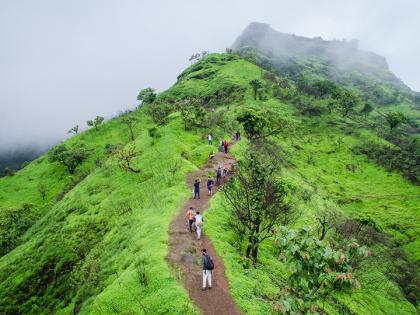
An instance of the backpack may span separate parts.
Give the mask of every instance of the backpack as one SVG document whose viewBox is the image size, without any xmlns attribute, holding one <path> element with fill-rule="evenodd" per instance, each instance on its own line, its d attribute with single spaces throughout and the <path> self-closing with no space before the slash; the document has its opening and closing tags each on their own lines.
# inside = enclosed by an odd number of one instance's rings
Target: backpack
<svg viewBox="0 0 420 315">
<path fill-rule="evenodd" d="M 213 270 L 214 268 L 214 264 L 210 256 L 206 254 L 204 264 L 204 268 L 207 270 Z"/>
</svg>

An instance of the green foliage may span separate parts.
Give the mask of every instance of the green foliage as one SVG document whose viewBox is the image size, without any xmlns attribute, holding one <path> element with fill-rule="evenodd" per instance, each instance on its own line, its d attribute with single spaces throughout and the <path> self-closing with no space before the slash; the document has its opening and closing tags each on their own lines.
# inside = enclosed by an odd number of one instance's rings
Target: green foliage
<svg viewBox="0 0 420 315">
<path fill-rule="evenodd" d="M 33 223 L 35 219 L 30 209 L 34 206 L 30 204 L 25 204 L 19 208 L 0 208 L 0 258 L 14 248 L 19 244 L 19 240 L 21 236 Z"/>
<path fill-rule="evenodd" d="M 137 123 L 138 123 L 138 119 L 134 116 L 130 115 L 131 116 L 126 116 L 121 119 L 121 122 L 126 125 L 129 131 L 131 141 L 134 141 L 135 137 L 134 132 L 134 128 Z"/>
<path fill-rule="evenodd" d="M 87 121 L 87 125 L 90 127 L 95 127 L 95 130 L 98 130 L 98 126 L 102 124 L 104 120 L 104 117 L 100 116 L 96 116 L 94 120 L 89 120 Z"/>
<path fill-rule="evenodd" d="M 148 133 L 149 135 L 152 139 L 152 145 L 154 145 L 155 144 L 157 139 L 161 137 L 161 134 L 156 126 L 155 126 L 148 128 Z"/>
<path fill-rule="evenodd" d="M 141 102 L 143 104 L 150 104 L 154 102 L 157 96 L 154 89 L 152 88 L 146 88 L 142 90 L 138 93 L 137 100 Z"/>
<path fill-rule="evenodd" d="M 407 119 L 402 113 L 398 112 L 390 112 L 383 115 L 383 116 L 388 124 L 388 125 L 391 131 L 392 130 L 402 124 L 407 122 Z"/>
<path fill-rule="evenodd" d="M 358 103 L 358 100 L 356 96 L 352 93 L 348 91 L 344 91 L 344 92 L 340 94 L 339 101 L 343 117 L 349 116 L 352 112 L 353 113 Z"/>
<path fill-rule="evenodd" d="M 83 143 L 69 148 L 64 144 L 59 144 L 52 149 L 48 154 L 48 158 L 51 163 L 58 162 L 64 165 L 67 169 L 70 174 L 74 174 L 76 168 L 84 162 L 88 157 L 88 151 Z"/>
<path fill-rule="evenodd" d="M 363 113 L 366 119 L 367 117 L 374 109 L 374 108 L 371 103 L 367 102 L 367 104 L 366 102 L 361 110 L 361 113 Z"/>
<path fill-rule="evenodd" d="M 146 105 L 145 109 L 146 113 L 150 116 L 155 123 L 159 125 L 165 125 L 168 121 L 168 115 L 172 113 L 174 110 L 174 106 L 166 103 L 152 103 L 154 104 L 150 104 Z"/>
<path fill-rule="evenodd" d="M 180 112 L 182 119 L 184 123 L 184 131 L 190 130 L 194 127 L 198 127 L 202 125 L 206 116 L 206 112 L 198 100 L 194 99 L 186 99 L 179 102 L 176 109 Z"/>
<path fill-rule="evenodd" d="M 263 82 L 261 80 L 257 79 L 254 79 L 249 82 L 253 90 L 254 100 L 257 100 L 257 97 L 258 93 L 263 86 Z"/>
</svg>

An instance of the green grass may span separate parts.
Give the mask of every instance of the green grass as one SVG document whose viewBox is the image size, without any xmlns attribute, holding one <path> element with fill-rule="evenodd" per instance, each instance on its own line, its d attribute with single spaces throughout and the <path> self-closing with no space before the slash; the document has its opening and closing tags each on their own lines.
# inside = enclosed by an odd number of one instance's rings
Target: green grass
<svg viewBox="0 0 420 315">
<path fill-rule="evenodd" d="M 153 124 L 141 109 L 129 114 L 138 117 L 135 143 L 142 153 L 134 162 L 141 170 L 140 174 L 124 172 L 103 152 L 106 144 L 126 145 L 129 141 L 128 130 L 119 117 L 107 122 L 97 130 L 91 129 L 67 140 L 66 145 L 84 143 L 91 151 L 90 158 L 75 172 L 74 179 L 84 173 L 89 174 L 59 201 L 56 197 L 72 179 L 62 165 L 48 162 L 47 155 L 43 155 L 13 176 L 0 179 L 0 208 L 17 208 L 31 203 L 38 220 L 22 237 L 20 245 L 0 259 L 0 308 L 6 313 L 38 314 L 43 313 L 70 314 L 76 305 L 83 314 L 107 314 L 112 313 L 135 314 L 191 314 L 197 312 L 177 278 L 178 271 L 169 269 L 166 259 L 168 248 L 168 226 L 186 199 L 190 197 L 190 189 L 184 185 L 186 174 L 204 164 L 210 149 L 205 140 L 208 130 L 185 131 L 178 113 L 171 114 L 168 125 L 158 128 L 161 135 L 153 146 L 147 131 Z M 354 122 L 331 115 L 311 119 L 295 114 L 294 106 L 271 97 L 265 102 L 253 100 L 249 80 L 262 77 L 262 69 L 234 56 L 212 54 L 205 60 L 186 69 L 176 84 L 158 97 L 169 98 L 208 97 L 230 84 L 246 89 L 244 100 L 237 102 L 217 105 L 231 120 L 245 108 L 254 104 L 273 110 L 295 122 L 297 132 L 284 134 L 276 140 L 281 147 L 286 162 L 279 173 L 296 188 L 295 205 L 302 213 L 296 225 L 314 225 L 315 216 L 328 206 L 353 218 L 368 217 L 384 232 L 389 234 L 404 247 L 411 261 L 418 265 L 420 190 L 396 173 L 390 173 L 351 151 L 351 147 L 368 139 L 380 140 L 368 130 L 356 130 Z M 212 200 L 210 210 L 206 214 L 206 232 L 224 262 L 232 294 L 239 307 L 247 314 L 269 314 L 279 289 L 273 280 L 287 277 L 286 267 L 277 259 L 277 251 L 271 239 L 262 245 L 258 269 L 243 270 L 241 257 L 233 244 L 233 237 L 226 224 L 229 219 L 222 196 L 218 195 Z M 385 266 L 367 261 L 359 271 L 363 289 L 336 293 L 334 298 L 357 314 L 415 314 L 416 310 L 404 297 L 395 283 L 384 277 Z M 248 142 L 244 139 L 232 148 L 232 153 L 241 160 Z M 46 199 L 42 199 L 37 189 L 41 182 L 48 187 Z M 324 305 L 330 314 L 339 314 L 337 305 Z M 383 287 L 377 288 L 371 284 L 373 278 L 383 280 Z M 214 138 L 215 143 L 224 134 L 221 130 Z M 356 166 L 354 174 L 347 168 L 351 163 Z M 179 168 L 173 177 L 170 171 L 177 164 Z M 98 158 L 104 162 L 98 166 L 95 162 Z M 310 198 L 302 197 L 309 192 Z"/>
</svg>

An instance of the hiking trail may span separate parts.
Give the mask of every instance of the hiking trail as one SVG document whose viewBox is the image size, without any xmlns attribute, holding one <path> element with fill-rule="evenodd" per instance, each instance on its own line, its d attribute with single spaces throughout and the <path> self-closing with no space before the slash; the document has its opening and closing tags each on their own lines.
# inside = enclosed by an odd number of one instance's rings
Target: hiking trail
<svg viewBox="0 0 420 315">
<path fill-rule="evenodd" d="M 203 233 L 200 240 L 196 240 L 196 234 L 188 232 L 188 225 L 185 215 L 189 208 L 193 206 L 194 212 L 198 210 L 203 215 L 208 208 L 210 200 L 220 187 L 214 183 L 212 196 L 208 195 L 206 182 L 208 173 L 214 179 L 215 171 L 218 165 L 224 166 L 226 163 L 233 165 L 237 164 L 235 158 L 223 152 L 218 152 L 214 158 L 206 163 L 201 169 L 191 172 L 187 175 L 187 185 L 192 190 L 194 179 L 201 178 L 200 195 L 201 199 L 193 199 L 192 197 L 184 204 L 179 213 L 172 222 L 169 228 L 169 246 L 168 261 L 175 269 L 179 269 L 181 274 L 180 280 L 183 284 L 193 302 L 201 311 L 205 315 L 237 315 L 241 314 L 229 292 L 228 281 L 225 274 L 225 269 L 222 260 L 216 253 L 209 239 L 205 234 L 206 228 L 206 219 L 204 215 L 204 222 Z M 212 289 L 203 291 L 202 290 L 201 249 L 206 248 L 214 263 L 215 267 L 212 276 Z M 224 177 L 222 183 L 235 174 L 233 172 Z"/>
</svg>

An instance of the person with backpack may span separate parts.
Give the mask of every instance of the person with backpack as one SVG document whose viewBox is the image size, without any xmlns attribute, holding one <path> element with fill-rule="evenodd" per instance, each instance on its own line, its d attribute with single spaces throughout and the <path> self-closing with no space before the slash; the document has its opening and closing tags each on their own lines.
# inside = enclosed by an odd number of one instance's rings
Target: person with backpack
<svg viewBox="0 0 420 315">
<path fill-rule="evenodd" d="M 202 251 L 202 260 L 203 284 L 202 291 L 206 290 L 208 283 L 208 289 L 212 289 L 212 271 L 214 268 L 214 264 L 210 256 L 207 252 L 207 250 L 203 248 Z"/>
<path fill-rule="evenodd" d="M 197 239 L 200 240 L 202 231 L 202 228 L 204 224 L 203 216 L 201 215 L 199 211 L 197 211 L 195 217 L 195 223 L 196 229 Z"/>
<path fill-rule="evenodd" d="M 240 130 L 236 131 L 235 137 L 236 135 L 236 140 L 239 141 L 240 139 L 240 131 L 238 131 Z"/>
<path fill-rule="evenodd" d="M 224 148 L 224 151 L 227 155 L 228 152 L 228 148 L 229 144 L 227 140 L 224 140 L 223 144 Z"/>
<path fill-rule="evenodd" d="M 217 170 L 216 171 L 216 182 L 219 186 L 221 184 L 222 174 L 222 170 L 220 166 L 219 166 Z"/>
<path fill-rule="evenodd" d="M 194 232 L 193 231 L 194 215 L 193 209 L 194 208 L 190 207 L 186 214 L 186 219 L 188 220 L 188 224 L 190 233 Z"/>
<path fill-rule="evenodd" d="M 211 145 L 212 145 L 212 136 L 210 133 L 208 136 L 208 144 Z"/>
<path fill-rule="evenodd" d="M 211 197 L 212 193 L 212 189 L 214 181 L 212 180 L 210 176 L 209 176 L 207 180 L 207 183 L 208 193 Z"/>
<path fill-rule="evenodd" d="M 219 152 L 222 152 L 223 150 L 223 141 L 224 140 L 220 139 L 219 148 Z"/>
<path fill-rule="evenodd" d="M 194 194 L 193 198 L 196 199 L 200 199 L 200 183 L 199 179 L 196 179 L 194 183 Z"/>
</svg>

